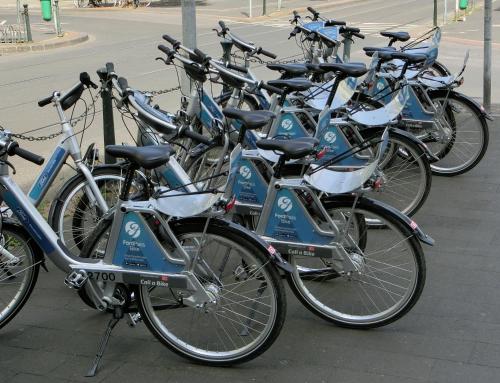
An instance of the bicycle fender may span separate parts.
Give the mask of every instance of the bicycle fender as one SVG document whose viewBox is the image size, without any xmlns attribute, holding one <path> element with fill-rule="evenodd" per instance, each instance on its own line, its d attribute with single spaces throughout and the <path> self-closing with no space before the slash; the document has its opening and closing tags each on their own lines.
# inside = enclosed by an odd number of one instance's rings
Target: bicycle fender
<svg viewBox="0 0 500 383">
<path fill-rule="evenodd" d="M 14 232 L 20 232 L 30 238 L 27 244 L 32 250 L 35 256 L 35 262 L 40 264 L 43 269 L 48 272 L 45 262 L 45 256 L 42 250 L 38 245 L 35 240 L 34 241 L 29 233 L 16 219 L 12 218 L 8 218 L 2 217 L 1 219 L 2 221 L 1 226 L 3 227 L 7 226 L 12 228 Z"/>
<path fill-rule="evenodd" d="M 404 130 L 397 128 L 391 128 L 390 130 L 390 134 L 402 136 L 410 140 L 420 148 L 429 160 L 433 161 L 437 161 L 440 159 L 432 153 L 424 142 L 423 142 L 418 138 L 412 134 Z"/>
<path fill-rule="evenodd" d="M 286 261 L 276 249 L 262 239 L 256 234 L 240 225 L 225 219 L 217 218 L 210 218 L 210 225 L 214 225 L 226 231 L 230 231 L 243 237 L 257 247 L 263 250 L 267 254 L 274 265 L 285 272 L 290 273 L 293 271 L 293 267 Z M 203 225 L 206 221 L 207 217 L 190 217 L 181 219 L 171 223 L 172 225 L 195 224 Z"/>
<path fill-rule="evenodd" d="M 493 121 L 494 119 L 485 109 L 483 105 L 482 105 L 476 100 L 462 93 L 461 93 L 454 91 L 450 91 L 449 93 L 452 94 L 458 98 L 460 98 L 463 100 L 478 111 L 481 116 L 488 120 Z M 434 95 L 442 93 L 441 97 L 446 97 L 448 93 L 448 91 L 449 90 L 436 90 L 432 91 L 429 91 L 429 95 Z"/>
<path fill-rule="evenodd" d="M 384 210 L 390 214 L 392 218 L 406 226 L 418 240 L 428 245 L 433 246 L 435 242 L 433 238 L 423 232 L 416 222 L 395 208 L 378 200 L 364 197 L 360 197 L 357 202 L 356 206 L 362 207 L 370 207 L 376 210 Z M 351 195 L 338 195 L 327 198 L 332 201 L 341 201 L 352 206 L 355 201 L 355 196 Z"/>
</svg>

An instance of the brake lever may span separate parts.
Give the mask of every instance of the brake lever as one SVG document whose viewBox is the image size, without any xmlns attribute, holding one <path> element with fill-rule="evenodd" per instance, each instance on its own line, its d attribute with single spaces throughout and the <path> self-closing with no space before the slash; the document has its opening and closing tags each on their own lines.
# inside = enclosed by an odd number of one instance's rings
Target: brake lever
<svg viewBox="0 0 500 383">
<path fill-rule="evenodd" d="M 225 37 L 225 33 L 221 30 L 220 32 L 218 29 L 214 28 L 213 27 L 212 31 L 215 31 L 218 37 Z"/>
<path fill-rule="evenodd" d="M 157 57 L 156 56 L 155 61 L 161 61 L 165 63 L 165 65 L 169 65 L 169 60 L 165 59 L 162 57 Z"/>
</svg>

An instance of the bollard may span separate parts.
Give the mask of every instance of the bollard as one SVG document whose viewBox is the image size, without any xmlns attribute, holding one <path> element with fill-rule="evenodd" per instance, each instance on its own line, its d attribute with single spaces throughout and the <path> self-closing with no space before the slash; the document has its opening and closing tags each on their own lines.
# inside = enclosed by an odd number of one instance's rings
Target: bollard
<svg viewBox="0 0 500 383">
<path fill-rule="evenodd" d="M 57 36 L 60 37 L 64 36 L 63 35 L 61 29 L 61 27 L 59 15 L 59 0 L 54 0 L 53 5 L 54 22 Z"/>
<path fill-rule="evenodd" d="M 24 11 L 23 12 L 24 19 L 25 25 L 26 37 L 26 41 L 28 42 L 33 42 L 31 30 L 29 17 L 28 4 L 23 4 Z"/>
<path fill-rule="evenodd" d="M 263 0 L 263 13 L 261 14 L 266 15 L 267 13 L 267 0 Z"/>
<path fill-rule="evenodd" d="M 484 70 L 483 79 L 483 104 L 487 112 L 491 112 L 491 96 L 492 74 L 492 5 L 492 0 L 485 0 L 484 7 L 484 55 L 483 72 Z"/>
<path fill-rule="evenodd" d="M 108 72 L 106 68 L 102 68 L 97 71 L 99 77 L 101 82 L 101 97 L 102 101 L 103 121 L 104 147 L 115 144 L 115 137 L 114 120 L 113 111 L 112 96 L 112 92 L 110 84 L 110 80 L 108 77 Z M 106 164 L 116 163 L 116 158 L 112 156 L 105 152 L 105 156 L 104 160 Z M 107 66 L 110 64 L 106 64 Z"/>
<path fill-rule="evenodd" d="M 221 41 L 220 43 L 222 47 L 223 51 L 223 61 L 227 63 L 231 63 L 231 52 L 233 44 L 231 41 Z M 230 91 L 230 87 L 225 83 L 223 85 L 223 92 L 227 92 Z"/>
</svg>

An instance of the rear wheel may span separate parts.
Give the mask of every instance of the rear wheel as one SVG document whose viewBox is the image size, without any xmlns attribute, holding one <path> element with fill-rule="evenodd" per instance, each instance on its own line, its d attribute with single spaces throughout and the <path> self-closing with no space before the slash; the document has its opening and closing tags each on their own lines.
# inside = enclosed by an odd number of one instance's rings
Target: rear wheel
<svg viewBox="0 0 500 383">
<path fill-rule="evenodd" d="M 135 297 L 142 318 L 149 329 L 159 340 L 175 353 L 197 362 L 210 365 L 230 365 L 247 361 L 256 357 L 269 348 L 279 334 L 285 319 L 286 305 L 284 290 L 279 274 L 271 262 L 268 254 L 241 235 L 238 231 L 212 220 L 205 230 L 205 221 L 181 220 L 172 226 L 176 237 L 183 247 L 193 259 L 198 256 L 194 273 L 203 286 L 213 298 L 212 304 L 197 308 L 184 304 L 183 300 L 188 299 L 193 292 L 167 287 L 137 286 Z M 94 238 L 86 252 L 86 257 L 101 258 L 109 238 L 110 224 L 107 229 L 101 230 L 100 236 Z M 170 245 L 170 241 L 159 238 L 166 251 L 175 255 L 175 249 Z"/>
</svg>

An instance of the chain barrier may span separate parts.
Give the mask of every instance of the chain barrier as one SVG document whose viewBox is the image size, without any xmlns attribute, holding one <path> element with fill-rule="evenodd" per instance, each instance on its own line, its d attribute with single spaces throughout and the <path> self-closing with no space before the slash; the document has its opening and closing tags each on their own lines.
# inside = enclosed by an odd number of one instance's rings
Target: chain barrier
<svg viewBox="0 0 500 383">
<path fill-rule="evenodd" d="M 38 136 L 38 137 L 21 134 L 11 134 L 12 137 L 20 140 L 31 141 L 44 141 L 53 139 L 63 134 L 62 129 L 61 131 L 44 136 Z M 71 127 L 74 127 L 87 116 L 90 111 L 95 105 L 100 96 L 99 92 L 92 98 L 92 102 L 87 106 L 85 110 L 82 114 L 75 118 L 70 120 Z M 5 129 L 0 129 L 2 131 Z"/>
<path fill-rule="evenodd" d="M 164 89 L 165 90 L 153 90 L 141 91 L 141 93 L 146 93 L 154 97 L 155 96 L 156 96 L 173 92 L 181 89 L 181 86 L 176 86 L 176 87 Z"/>
<path fill-rule="evenodd" d="M 248 62 L 260 64 L 264 65 L 271 64 L 284 64 L 299 63 L 303 63 L 304 61 L 303 57 L 294 59 L 284 60 L 274 60 L 266 61 L 259 58 L 249 57 L 251 58 L 246 58 L 235 53 L 231 53 L 231 57 L 235 59 L 244 60 L 248 61 Z"/>
</svg>

